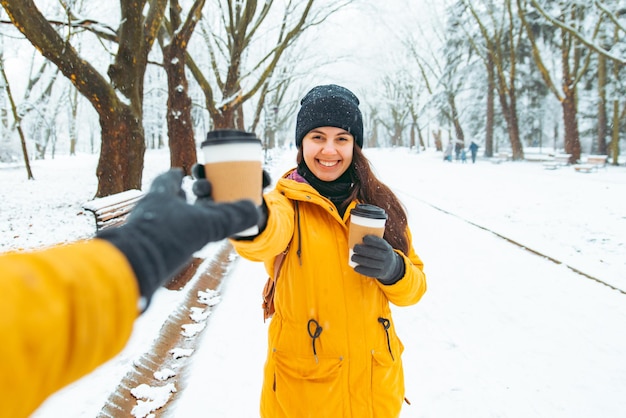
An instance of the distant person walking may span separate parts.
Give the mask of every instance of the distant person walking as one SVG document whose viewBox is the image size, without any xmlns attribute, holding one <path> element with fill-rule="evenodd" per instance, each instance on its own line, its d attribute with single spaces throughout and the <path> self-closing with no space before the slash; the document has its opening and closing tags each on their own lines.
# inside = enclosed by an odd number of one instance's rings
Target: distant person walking
<svg viewBox="0 0 626 418">
<path fill-rule="evenodd" d="M 476 159 L 477 151 L 479 147 L 474 141 L 472 141 L 469 147 L 469 148 L 471 155 L 472 163 L 475 163 Z"/>
<path fill-rule="evenodd" d="M 464 148 L 464 144 L 463 140 L 456 139 L 454 147 L 455 153 L 455 158 L 458 162 L 459 158 L 460 160 L 461 152 Z"/>
</svg>

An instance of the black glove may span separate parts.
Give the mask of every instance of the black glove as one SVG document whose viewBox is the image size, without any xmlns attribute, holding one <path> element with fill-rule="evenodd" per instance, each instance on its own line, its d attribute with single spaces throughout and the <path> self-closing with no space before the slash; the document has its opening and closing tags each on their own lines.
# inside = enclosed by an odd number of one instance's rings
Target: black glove
<svg viewBox="0 0 626 418">
<path fill-rule="evenodd" d="M 209 242 L 218 241 L 254 225 L 258 222 L 258 211 L 252 201 L 244 200 L 234 203 L 190 205 L 186 201 L 184 192 L 181 187 L 184 172 L 179 169 L 172 169 L 154 179 L 149 191 L 132 210 L 125 224 L 119 227 L 106 229 L 98 233 L 96 237 L 107 240 L 117 247 L 126 257 L 131 265 L 138 281 L 142 297 L 148 302 L 155 291 L 189 261 L 193 253 L 201 249 Z"/>
<path fill-rule="evenodd" d="M 196 179 L 192 186 L 192 190 L 197 199 L 198 204 L 212 203 L 213 201 L 211 194 L 212 192 L 212 184 L 206 179 L 205 168 L 203 164 L 196 164 L 192 166 L 192 176 Z M 260 234 L 265 228 L 267 223 L 268 209 L 264 199 L 263 198 L 262 203 L 258 208 L 259 216 L 257 226 Z M 264 189 L 271 184 L 271 178 L 269 174 L 266 170 L 262 170 L 262 189 Z M 239 239 L 251 239 L 255 237 L 236 237 Z"/>
<path fill-rule="evenodd" d="M 382 283 L 386 285 L 394 284 L 404 276 L 405 270 L 404 262 L 401 256 L 395 252 L 389 243 L 384 239 L 374 235 L 365 235 L 362 244 L 356 244 L 353 249 L 352 261 L 358 264 L 354 269 L 357 273 L 378 279 Z"/>
</svg>

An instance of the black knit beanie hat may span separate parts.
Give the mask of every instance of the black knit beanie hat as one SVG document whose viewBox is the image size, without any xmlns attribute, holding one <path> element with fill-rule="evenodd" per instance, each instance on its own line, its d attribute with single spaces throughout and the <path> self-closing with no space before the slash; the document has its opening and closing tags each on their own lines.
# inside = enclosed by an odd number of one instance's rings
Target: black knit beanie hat
<svg viewBox="0 0 626 418">
<path fill-rule="evenodd" d="M 297 115 L 296 134 L 296 146 L 300 147 L 304 136 L 311 130 L 319 127 L 330 126 L 343 129 L 352 134 L 357 145 L 362 148 L 363 144 L 363 126 L 362 115 L 359 109 L 359 99 L 349 89 L 333 84 L 317 86 L 310 90 L 301 101 L 301 107 Z"/>
</svg>

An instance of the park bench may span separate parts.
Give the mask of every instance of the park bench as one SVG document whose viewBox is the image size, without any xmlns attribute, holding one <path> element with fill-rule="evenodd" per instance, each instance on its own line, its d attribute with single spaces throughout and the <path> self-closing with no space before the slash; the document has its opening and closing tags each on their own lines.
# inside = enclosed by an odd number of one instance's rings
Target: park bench
<svg viewBox="0 0 626 418">
<path fill-rule="evenodd" d="M 563 166 L 565 166 L 569 165 L 571 157 L 571 154 L 556 154 L 551 161 L 547 161 L 543 163 L 544 168 L 553 170 Z"/>
<path fill-rule="evenodd" d="M 83 204 L 84 209 L 95 214 L 96 231 L 123 224 L 133 208 L 144 195 L 142 191 L 136 189 L 133 189 L 122 192 L 101 198 L 94 199 Z M 203 261 L 203 258 L 193 257 L 191 261 L 168 282 L 164 286 L 171 290 L 181 290 L 195 275 Z"/>
<path fill-rule="evenodd" d="M 607 155 L 591 155 L 586 158 L 586 163 L 582 164 L 578 164 L 574 166 L 575 170 L 578 172 L 582 172 L 589 173 L 593 171 L 597 171 L 600 166 L 606 168 L 607 160 Z"/>
<path fill-rule="evenodd" d="M 505 162 L 511 159 L 511 154 L 507 152 L 499 152 L 496 156 L 490 159 L 491 162 L 495 164 L 499 164 L 503 162 Z"/>
<path fill-rule="evenodd" d="M 93 213 L 95 217 L 96 230 L 101 230 L 113 226 L 122 224 L 136 203 L 143 197 L 143 193 L 139 190 L 133 189 L 122 192 L 101 198 L 94 199 L 83 204 L 83 208 L 88 211 Z"/>
</svg>

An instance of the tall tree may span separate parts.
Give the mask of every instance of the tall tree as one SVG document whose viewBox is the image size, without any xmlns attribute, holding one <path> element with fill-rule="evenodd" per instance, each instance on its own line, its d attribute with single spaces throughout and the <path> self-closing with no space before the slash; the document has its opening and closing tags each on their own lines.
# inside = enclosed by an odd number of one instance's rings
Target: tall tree
<svg viewBox="0 0 626 418">
<path fill-rule="evenodd" d="M 412 94 L 415 87 L 405 72 L 398 71 L 396 74 L 382 76 L 381 84 L 383 88 L 382 95 L 382 102 L 380 107 L 384 112 L 379 118 L 378 123 L 386 128 L 388 134 L 384 136 L 390 139 L 390 145 L 394 147 L 407 145 L 404 140 L 403 134 L 407 124 L 407 119 L 410 115 L 410 105 L 413 98 Z M 384 146 L 389 144 L 378 144 Z"/>
<path fill-rule="evenodd" d="M 21 147 L 27 173 L 27 178 L 32 181 L 34 178 L 31 168 L 26 145 L 26 141 L 25 136 L 21 128 L 20 117 L 17 111 L 17 107 L 13 98 L 8 78 L 5 71 L 4 64 L 4 59 L 0 50 L 0 74 L 2 77 L 2 83 L 8 97 L 18 133 L 20 138 Z"/>
<path fill-rule="evenodd" d="M 466 87 L 466 78 L 469 72 L 468 58 L 469 44 L 462 29 L 463 8 L 461 1 L 457 1 L 446 9 L 448 11 L 445 38 L 445 53 L 442 64 L 437 64 L 438 73 L 436 77 L 439 91 L 434 94 L 433 102 L 437 109 L 439 118 L 442 123 L 447 123 L 454 132 L 455 140 L 449 139 L 454 143 L 457 150 L 465 146 L 465 134 L 462 125 L 462 119 L 457 102 Z"/>
<path fill-rule="evenodd" d="M 197 161 L 193 124 L 191 112 L 192 101 L 188 93 L 188 82 L 185 72 L 186 65 L 187 47 L 197 23 L 201 17 L 205 0 L 195 0 L 192 5 L 185 21 L 181 21 L 182 8 L 178 0 L 169 0 L 169 30 L 170 36 L 168 40 L 164 40 L 164 36 L 160 36 L 163 52 L 163 64 L 167 74 L 168 84 L 167 119 L 171 167 L 182 167 L 186 174 L 191 174 L 191 168 Z"/>
<path fill-rule="evenodd" d="M 187 64 L 205 95 L 205 104 L 215 129 L 232 128 L 245 129 L 243 110 L 243 105 L 260 91 L 276 68 L 286 50 L 291 47 L 308 28 L 321 24 L 330 14 L 350 3 L 351 0 L 338 1 L 322 10 L 316 12 L 313 8 L 315 0 L 300 1 L 290 0 L 283 2 L 268 0 L 261 2 L 254 0 L 219 0 L 216 4 L 220 11 L 216 13 L 219 17 L 215 26 L 207 27 L 209 19 L 203 19 L 202 24 L 206 48 L 209 54 L 211 80 L 195 61 L 188 58 Z M 280 7 L 283 7 L 277 30 L 271 33 L 275 38 L 262 44 L 253 42 L 270 35 L 269 28 L 272 24 L 272 18 L 281 12 Z"/>
<path fill-rule="evenodd" d="M 516 0 L 518 5 L 518 12 L 532 46 L 533 56 L 543 78 L 550 90 L 557 98 L 562 106 L 564 130 L 564 146 L 565 152 L 571 155 L 570 162 L 574 163 L 580 160 L 581 152 L 581 147 L 577 116 L 578 84 L 588 68 L 590 55 L 588 50 L 584 49 L 580 39 L 565 27 L 579 27 L 585 18 L 585 4 L 564 2 L 552 5 L 558 17 L 553 18 L 563 24 L 558 29 L 561 58 L 560 66 L 561 76 L 560 82 L 561 90 L 557 88 L 549 69 L 545 64 L 530 19 L 537 19 L 536 12 L 545 17 L 552 16 L 535 0 L 530 0 L 530 5 L 524 0 Z"/>
<path fill-rule="evenodd" d="M 460 142 L 464 142 L 464 132 L 461 126 L 460 116 L 456 104 L 457 96 L 461 91 L 463 83 L 463 77 L 458 71 L 462 61 L 464 51 L 460 48 L 466 43 L 458 38 L 462 33 L 459 29 L 456 13 L 462 8 L 462 4 L 458 2 L 445 9 L 452 14 L 447 15 L 447 25 L 442 22 L 434 26 L 434 33 L 429 33 L 437 38 L 437 42 L 429 43 L 420 45 L 419 40 L 427 37 L 418 27 L 418 35 L 406 34 L 403 43 L 417 67 L 416 73 L 422 81 L 419 85 L 424 87 L 431 99 L 427 105 L 433 109 L 440 124 L 451 124 L 454 128 L 456 136 Z M 433 138 L 437 151 L 443 151 L 442 132 L 440 128 L 432 131 Z M 439 44 L 445 44 L 443 57 Z M 452 26 L 443 30 L 438 29 L 446 26 Z M 420 143 L 422 141 L 420 132 Z"/>
<path fill-rule="evenodd" d="M 485 51 L 474 43 L 471 44 L 484 62 L 489 77 L 493 74 L 500 103 L 507 125 L 513 160 L 520 160 L 524 158 L 524 154 L 520 136 L 517 103 L 516 72 L 518 59 L 516 55 L 518 50 L 522 31 L 516 26 L 512 9 L 512 0 L 505 0 L 500 15 L 493 3 L 488 2 L 479 14 L 470 0 L 463 0 L 477 24 L 484 39 Z M 489 18 L 489 23 L 483 21 Z M 488 76 L 488 82 L 492 81 Z"/>
<path fill-rule="evenodd" d="M 142 117 L 144 74 L 146 69 L 148 56 L 163 20 L 167 0 L 120 0 L 121 22 L 118 29 L 102 33 L 103 25 L 95 25 L 93 21 L 72 19 L 67 27 L 71 28 L 75 24 L 118 42 L 118 49 L 114 61 L 108 68 L 109 81 L 91 64 L 81 57 L 70 41 L 70 37 L 62 37 L 40 11 L 32 0 L 0 0 L 13 23 L 40 52 L 45 57 L 54 63 L 92 105 L 99 116 L 102 137 L 99 161 L 96 173 L 99 181 L 96 196 L 100 197 L 134 188 L 141 188 L 145 145 Z"/>
<path fill-rule="evenodd" d="M 293 82 L 293 75 L 289 74 L 287 68 L 282 65 L 280 65 L 263 86 L 259 93 L 252 124 L 249 130 L 254 132 L 261 119 L 261 115 L 264 115 L 263 123 L 264 131 L 264 146 L 266 150 L 272 149 L 277 146 L 277 133 L 286 123 L 287 115 L 291 115 L 295 106 L 290 106 L 285 103 L 290 83 Z M 282 112 L 282 117 L 278 114 L 281 108 L 286 111 Z M 292 109 L 284 109 L 286 105 Z"/>
<path fill-rule="evenodd" d="M 563 4 L 565 8 L 570 7 L 572 11 L 571 16 L 578 10 L 577 17 L 581 19 L 586 17 L 590 21 L 594 19 L 596 23 L 576 25 L 576 21 L 569 21 L 560 17 L 555 17 L 539 4 L 538 0 L 531 0 L 532 4 L 543 17 L 561 31 L 585 47 L 588 52 L 595 52 L 598 56 L 598 89 L 599 101 L 603 103 L 606 85 L 608 85 L 606 68 L 607 60 L 611 62 L 614 68 L 612 84 L 620 84 L 620 70 L 626 66 L 625 42 L 623 36 L 626 32 L 626 28 L 620 20 L 626 13 L 626 9 L 618 4 L 610 4 L 612 10 L 604 3 L 597 0 L 590 4 L 585 3 L 581 4 Z M 612 124 L 619 127 L 620 121 L 619 111 L 614 110 Z M 609 119 L 601 113 L 605 111 L 601 103 L 598 109 L 598 121 Z M 612 136 L 612 145 L 620 143 L 617 138 L 618 132 L 614 130 Z M 599 125 L 598 141 L 602 141 L 602 127 Z M 616 156 L 620 149 L 615 149 L 613 164 L 618 164 Z M 595 147 L 600 150 L 606 148 L 599 142 Z M 606 33 L 613 29 L 613 39 Z M 621 92 L 612 94 L 612 96 L 623 96 Z M 592 28 L 591 33 L 587 33 L 587 28 Z M 592 54 L 588 54 L 587 65 Z M 622 114 L 626 114 L 626 103 Z"/>
</svg>

